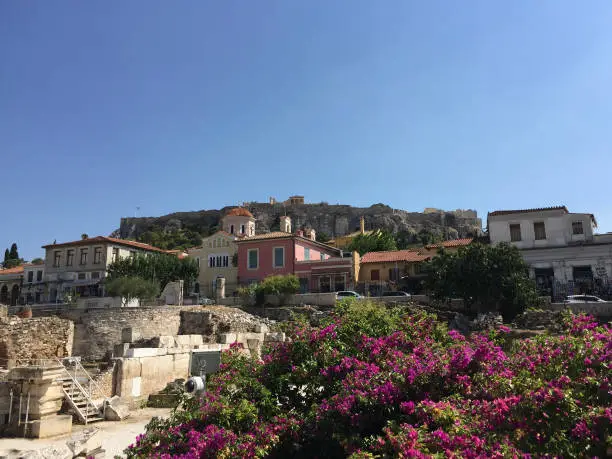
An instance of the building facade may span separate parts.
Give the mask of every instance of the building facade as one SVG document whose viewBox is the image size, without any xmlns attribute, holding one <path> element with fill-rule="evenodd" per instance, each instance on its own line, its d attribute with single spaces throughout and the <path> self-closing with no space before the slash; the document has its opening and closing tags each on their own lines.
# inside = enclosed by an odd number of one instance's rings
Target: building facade
<svg viewBox="0 0 612 459">
<path fill-rule="evenodd" d="M 285 215 L 281 219 L 281 231 L 237 239 L 238 249 L 238 283 L 242 285 L 259 282 L 271 275 L 281 275 L 294 274 L 300 278 L 300 287 L 302 292 L 324 292 L 344 290 L 353 285 L 356 281 L 355 273 L 358 268 L 358 258 L 356 268 L 354 256 L 342 257 L 339 249 L 317 242 L 315 230 L 306 231 L 298 230 L 294 234 L 291 230 L 291 219 Z"/>
<path fill-rule="evenodd" d="M 60 302 L 65 301 L 67 295 L 74 293 L 80 297 L 100 297 L 105 296 L 102 280 L 106 277 L 108 267 L 111 263 L 119 259 L 134 256 L 139 253 L 168 253 L 167 251 L 142 243 L 138 242 L 101 236 L 64 243 L 57 243 L 44 246 L 45 252 L 44 275 L 47 294 L 46 302 Z"/>
<path fill-rule="evenodd" d="M 20 297 L 21 286 L 23 282 L 24 265 L 23 265 L 12 268 L 0 270 L 0 304 L 13 305 L 18 304 Z"/>
<path fill-rule="evenodd" d="M 48 294 L 45 281 L 44 272 L 44 263 L 39 264 L 28 264 L 24 265 L 23 277 L 20 295 L 20 302 L 23 304 L 35 304 L 44 303 L 45 299 Z"/>
<path fill-rule="evenodd" d="M 584 293 L 595 294 L 610 299 L 612 292 L 609 283 L 612 273 L 612 234 L 595 235 L 596 221 L 591 213 L 570 213 L 565 206 L 519 210 L 502 210 L 489 213 L 488 218 L 489 235 L 492 244 L 509 243 L 520 249 L 522 255 L 530 269 L 530 275 L 535 281 L 541 293 L 552 296 L 557 302 L 567 295 Z"/>
<path fill-rule="evenodd" d="M 228 210 L 221 220 L 221 230 L 208 237 L 204 238 L 200 247 L 193 248 L 188 250 L 188 255 L 196 260 L 199 267 L 198 281 L 194 287 L 194 293 L 210 298 L 215 298 L 219 278 L 225 278 L 225 296 L 235 295 L 238 285 L 238 269 L 237 262 L 238 252 L 237 239 L 255 235 L 255 217 L 246 209 L 239 207 Z"/>
</svg>

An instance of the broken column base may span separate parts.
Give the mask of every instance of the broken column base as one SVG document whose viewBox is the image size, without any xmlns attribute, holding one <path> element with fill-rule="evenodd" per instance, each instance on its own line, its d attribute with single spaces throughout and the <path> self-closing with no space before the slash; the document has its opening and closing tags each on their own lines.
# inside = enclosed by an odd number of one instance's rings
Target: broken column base
<svg viewBox="0 0 612 459">
<path fill-rule="evenodd" d="M 28 436 L 32 438 L 46 438 L 70 434 L 72 431 L 72 423 L 73 419 L 71 415 L 58 415 L 48 418 L 32 421 Z"/>
</svg>

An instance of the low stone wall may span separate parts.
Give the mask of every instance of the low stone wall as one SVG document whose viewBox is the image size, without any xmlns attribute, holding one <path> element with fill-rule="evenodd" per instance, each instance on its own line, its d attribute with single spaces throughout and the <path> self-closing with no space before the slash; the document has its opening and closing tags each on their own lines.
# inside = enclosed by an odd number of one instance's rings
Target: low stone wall
<svg viewBox="0 0 612 459">
<path fill-rule="evenodd" d="M 21 319 L 15 316 L 5 319 L 0 319 L 0 367 L 10 368 L 18 362 L 53 359 L 72 355 L 74 335 L 74 326 L 71 321 L 53 317 Z"/>
<path fill-rule="evenodd" d="M 63 309 L 57 313 L 40 311 L 39 314 L 50 315 L 56 315 L 74 322 L 74 343 L 72 355 L 80 356 L 85 360 L 103 360 L 112 354 L 113 346 L 122 342 L 121 332 L 123 328 L 130 327 L 138 330 L 141 338 L 148 339 L 162 335 L 178 335 L 181 322 L 180 311 L 191 310 L 202 310 L 202 306 L 190 306 L 184 307 L 170 306 L 168 307 L 133 308 L 92 309 L 88 310 L 72 309 Z"/>
<path fill-rule="evenodd" d="M 265 295 L 265 301 L 266 305 L 273 306 L 302 306 L 306 305 L 321 306 L 326 306 L 330 307 L 335 305 L 336 301 L 336 294 L 332 292 L 330 293 L 312 293 L 288 295 Z M 254 300 L 249 298 L 235 297 L 230 297 L 228 298 L 220 299 L 218 302 L 223 305 L 232 306 L 254 306 Z"/>
<path fill-rule="evenodd" d="M 602 302 L 592 303 L 588 302 L 580 303 L 552 303 L 544 305 L 543 308 L 555 311 L 569 310 L 575 313 L 583 313 L 597 317 L 601 319 L 612 319 L 612 302 Z"/>
</svg>

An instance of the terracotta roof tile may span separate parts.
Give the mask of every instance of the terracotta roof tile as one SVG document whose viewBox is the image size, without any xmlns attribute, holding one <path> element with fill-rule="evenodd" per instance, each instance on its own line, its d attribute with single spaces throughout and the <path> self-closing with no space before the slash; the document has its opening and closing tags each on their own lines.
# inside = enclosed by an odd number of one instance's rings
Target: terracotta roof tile
<svg viewBox="0 0 612 459">
<path fill-rule="evenodd" d="M 19 274 L 24 272 L 24 265 L 21 265 L 16 267 L 7 269 L 1 269 L 0 272 L 0 276 L 4 275 Z"/>
<path fill-rule="evenodd" d="M 240 207 L 236 207 L 229 210 L 225 215 L 226 216 L 242 216 L 247 217 L 254 218 L 253 214 L 248 210 L 244 208 Z"/>
<path fill-rule="evenodd" d="M 167 253 L 167 251 L 144 243 L 135 241 L 102 236 L 99 236 L 91 238 L 83 239 L 64 243 L 50 244 L 41 247 L 46 249 L 50 248 L 93 244 L 100 243 L 109 243 L 122 245 L 156 252 Z"/>
<path fill-rule="evenodd" d="M 238 240 L 241 241 L 252 241 L 268 239 L 289 238 L 296 236 L 291 233 L 278 231 L 251 236 L 246 236 Z"/>
<path fill-rule="evenodd" d="M 443 247 L 447 248 L 452 247 L 457 247 L 466 246 L 473 242 L 473 238 L 466 238 L 462 239 L 450 240 L 434 244 L 430 244 L 425 247 L 428 249 L 439 248 Z"/>
<path fill-rule="evenodd" d="M 520 213 L 528 213 L 544 211 L 562 210 L 566 213 L 569 213 L 568 209 L 564 206 L 554 206 L 552 207 L 534 208 L 518 210 L 499 210 L 491 212 L 487 215 L 492 216 L 496 216 L 513 214 Z"/>
<path fill-rule="evenodd" d="M 370 252 L 363 255 L 361 259 L 361 263 L 372 263 L 395 262 L 401 261 L 410 262 L 417 262 L 426 260 L 432 257 L 429 255 L 424 255 L 415 250 L 400 250 L 398 251 Z"/>
</svg>

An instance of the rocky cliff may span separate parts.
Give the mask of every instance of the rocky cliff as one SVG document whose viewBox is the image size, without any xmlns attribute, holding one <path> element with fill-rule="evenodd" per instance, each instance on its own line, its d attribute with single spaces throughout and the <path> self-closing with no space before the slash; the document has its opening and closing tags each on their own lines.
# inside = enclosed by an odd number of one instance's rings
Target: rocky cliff
<svg viewBox="0 0 612 459">
<path fill-rule="evenodd" d="M 348 234 L 358 229 L 360 217 L 364 216 L 366 229 L 383 228 L 395 233 L 404 231 L 415 234 L 424 229 L 435 234 L 439 234 L 449 239 L 477 235 L 481 233 L 482 223 L 475 210 L 446 211 L 435 209 L 427 209 L 422 213 L 395 209 L 383 204 L 376 204 L 366 208 L 354 207 L 347 205 L 330 205 L 326 203 L 288 205 L 284 203 L 273 204 L 265 203 L 244 203 L 256 218 L 256 232 L 263 233 L 279 229 L 279 217 L 285 214 L 291 216 L 294 229 L 302 227 L 315 229 L 318 234 L 325 234 L 332 237 Z M 159 217 L 122 218 L 120 227 L 113 235 L 123 238 L 141 239 L 144 233 L 152 231 L 162 231 L 166 232 L 185 231 L 196 232 L 204 236 L 211 234 L 218 229 L 221 217 L 230 207 L 217 210 L 208 210 L 174 213 Z"/>
</svg>

